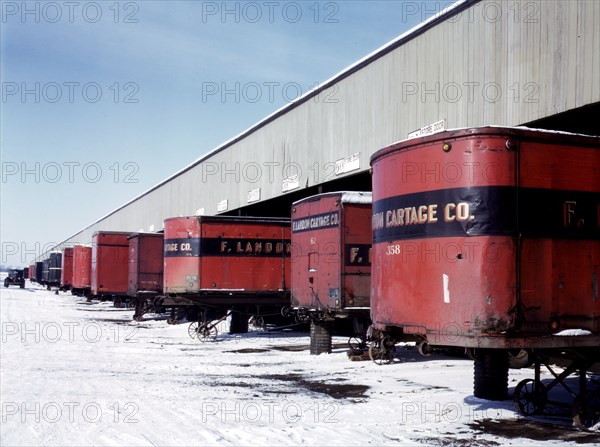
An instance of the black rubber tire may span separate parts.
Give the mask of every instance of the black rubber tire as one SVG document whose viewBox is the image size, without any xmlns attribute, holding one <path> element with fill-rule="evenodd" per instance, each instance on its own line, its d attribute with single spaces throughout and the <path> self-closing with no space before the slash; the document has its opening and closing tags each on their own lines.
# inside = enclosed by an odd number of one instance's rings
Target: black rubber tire
<svg viewBox="0 0 600 447">
<path fill-rule="evenodd" d="M 312 321 L 310 328 L 310 355 L 319 355 L 325 353 L 331 353 L 332 349 L 332 327 L 333 325 L 331 321 Z"/>
<path fill-rule="evenodd" d="M 248 314 L 236 311 L 231 312 L 231 319 L 229 329 L 229 334 L 239 334 L 248 332 Z"/>
<path fill-rule="evenodd" d="M 506 400 L 508 397 L 508 353 L 506 350 L 494 349 L 479 349 L 474 360 L 474 396 L 479 398 L 497 401 Z"/>
</svg>

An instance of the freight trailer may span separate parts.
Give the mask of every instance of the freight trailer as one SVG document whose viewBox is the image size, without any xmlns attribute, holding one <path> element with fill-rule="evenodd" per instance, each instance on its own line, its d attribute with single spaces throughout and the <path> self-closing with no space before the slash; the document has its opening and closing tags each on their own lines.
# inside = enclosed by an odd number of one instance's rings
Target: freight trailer
<svg viewBox="0 0 600 447">
<path fill-rule="evenodd" d="M 60 289 L 63 291 L 68 291 L 72 288 L 73 268 L 73 248 L 65 248 L 62 253 L 61 268 L 61 272 Z"/>
<path fill-rule="evenodd" d="M 52 252 L 47 259 L 43 261 L 42 280 L 42 284 L 50 291 L 52 287 L 56 287 L 56 294 L 58 294 L 58 288 L 60 287 L 61 273 L 62 254 L 58 252 Z"/>
<path fill-rule="evenodd" d="M 283 307 L 289 307 L 290 261 L 291 248 L 290 235 L 290 220 L 282 218 L 235 217 L 227 216 L 175 217 L 164 221 L 164 305 L 172 308 L 171 323 L 185 317 L 197 320 L 190 325 L 189 335 L 203 340 L 216 338 L 217 330 L 214 321 L 224 319 L 229 311 L 231 316 L 230 333 L 247 332 L 249 314 L 260 325 L 266 317 L 279 316 Z"/>
<path fill-rule="evenodd" d="M 331 351 L 331 338 L 334 319 L 351 320 L 355 334 L 349 341 L 350 348 L 358 355 L 366 348 L 366 329 L 371 323 L 370 318 L 371 224 L 371 192 L 332 192 L 309 197 L 293 203 L 291 210 L 292 228 L 291 238 L 293 250 L 291 281 L 291 306 L 300 319 L 311 319 L 310 353 L 317 354 Z"/>
<path fill-rule="evenodd" d="M 29 266 L 29 272 L 28 277 L 31 282 L 36 282 L 36 268 L 35 263 L 30 265 Z"/>
<path fill-rule="evenodd" d="M 128 236 L 129 249 L 128 294 L 135 304 L 134 320 L 140 321 L 145 313 L 149 312 L 160 313 L 163 287 L 163 234 L 153 233 L 133 233 Z"/>
<path fill-rule="evenodd" d="M 89 297 L 91 294 L 91 275 L 92 247 L 83 245 L 78 245 L 73 247 L 73 268 L 72 287 L 71 291 L 72 295 Z"/>
<path fill-rule="evenodd" d="M 49 284 L 48 286 L 49 278 L 49 270 L 50 262 L 49 258 L 42 260 L 42 263 L 41 284 L 45 286 L 49 289 L 50 289 Z"/>
<path fill-rule="evenodd" d="M 39 261 L 34 264 L 35 266 L 35 280 L 38 284 L 42 284 L 43 282 L 43 277 L 44 263 L 43 261 Z"/>
<path fill-rule="evenodd" d="M 373 238 L 371 304 L 373 324 L 380 336 L 375 342 L 383 356 L 397 340 L 420 339 L 420 352 L 427 353 L 433 348 L 449 346 L 475 349 L 474 395 L 481 398 L 504 399 L 507 395 L 508 356 L 525 353 L 536 366 L 535 379 L 524 380 L 515 388 L 515 399 L 525 414 L 541 412 L 548 403 L 548 391 L 576 370 L 581 374 L 579 396 L 574 402 L 573 411 L 579 421 L 597 418 L 600 413 L 598 390 L 586 390 L 586 373 L 600 358 L 600 312 L 599 289 L 600 259 L 600 138 L 579 135 L 519 128 L 483 127 L 444 132 L 401 142 L 381 150 L 372 156 L 373 188 Z M 540 379 L 540 365 L 547 365 L 550 357 L 562 357 L 570 366 L 552 382 L 543 384 Z M 595 401 L 596 410 L 585 406 Z"/>
<path fill-rule="evenodd" d="M 99 231 L 92 234 L 91 283 L 91 297 L 103 300 L 111 300 L 117 308 L 123 303 L 128 303 L 129 299 L 127 294 L 128 288 L 128 256 L 129 246 L 127 238 L 130 232 Z"/>
</svg>

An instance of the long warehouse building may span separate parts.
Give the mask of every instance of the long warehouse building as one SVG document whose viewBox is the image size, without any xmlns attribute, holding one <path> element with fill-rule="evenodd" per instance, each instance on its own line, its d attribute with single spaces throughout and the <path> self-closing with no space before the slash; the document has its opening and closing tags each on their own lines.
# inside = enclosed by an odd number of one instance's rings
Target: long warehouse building
<svg viewBox="0 0 600 447">
<path fill-rule="evenodd" d="M 92 233 L 99 230 L 160 232 L 165 218 L 176 216 L 228 214 L 274 216 L 289 216 L 290 203 L 314 193 L 345 189 L 371 190 L 369 158 L 378 149 L 406 138 L 413 132 L 434 123 L 450 128 L 472 127 L 488 125 L 525 126 L 599 135 L 600 128 L 600 2 L 593 0 L 549 0 L 511 2 L 463 0 L 374 52 L 294 102 L 289 104 L 154 187 L 98 220 L 60 244 L 56 249 L 91 241 Z"/>
</svg>

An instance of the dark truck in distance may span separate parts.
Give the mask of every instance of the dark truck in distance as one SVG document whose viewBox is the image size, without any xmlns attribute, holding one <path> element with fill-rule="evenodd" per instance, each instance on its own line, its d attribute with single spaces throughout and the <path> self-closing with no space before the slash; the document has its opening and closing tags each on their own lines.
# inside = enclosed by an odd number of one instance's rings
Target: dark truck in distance
<svg viewBox="0 0 600 447">
<path fill-rule="evenodd" d="M 8 275 L 4 281 L 4 287 L 8 288 L 10 284 L 11 285 L 19 285 L 20 289 L 25 287 L 25 281 L 24 274 L 23 270 L 13 269 L 8 271 Z"/>
</svg>

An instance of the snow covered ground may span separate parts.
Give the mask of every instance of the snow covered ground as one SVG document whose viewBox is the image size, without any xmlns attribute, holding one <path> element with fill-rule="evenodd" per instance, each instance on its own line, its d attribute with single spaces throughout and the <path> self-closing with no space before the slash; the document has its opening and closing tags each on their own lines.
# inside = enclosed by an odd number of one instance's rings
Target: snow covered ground
<svg viewBox="0 0 600 447">
<path fill-rule="evenodd" d="M 2 333 L 1 356 L 1 394 L 2 416 L 0 439 L 1 446 L 30 445 L 353 445 L 554 445 L 599 444 L 600 434 L 570 429 L 567 418 L 524 420 L 515 412 L 513 403 L 479 400 L 472 396 L 472 362 L 463 358 L 440 356 L 420 357 L 414 348 L 398 348 L 398 359 L 393 365 L 379 366 L 369 361 L 351 362 L 346 355 L 346 338 L 334 338 L 335 348 L 331 355 L 309 356 L 308 334 L 293 332 L 253 332 L 239 336 L 223 335 L 216 343 L 200 343 L 187 337 L 187 325 L 169 326 L 164 320 L 131 322 L 132 311 L 112 307 L 109 303 L 88 304 L 69 294 L 56 295 L 28 282 L 25 290 L 12 287 L 0 291 Z M 510 370 L 510 391 L 523 378 L 532 377 L 532 370 Z"/>
</svg>

